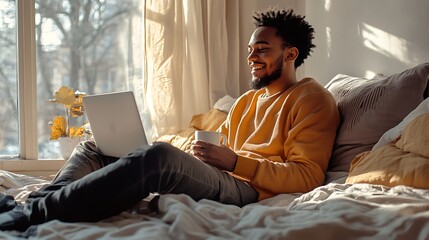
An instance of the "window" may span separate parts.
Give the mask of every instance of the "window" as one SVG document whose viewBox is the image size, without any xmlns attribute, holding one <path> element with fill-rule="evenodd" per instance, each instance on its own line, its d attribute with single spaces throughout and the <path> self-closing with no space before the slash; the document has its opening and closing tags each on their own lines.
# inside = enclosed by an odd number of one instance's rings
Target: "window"
<svg viewBox="0 0 429 240">
<path fill-rule="evenodd" d="M 0 96 L 3 101 L 0 110 L 0 154 L 4 158 L 20 157 L 30 159 L 60 159 L 58 142 L 50 140 L 50 128 L 48 124 L 56 115 L 62 115 L 64 110 L 61 106 L 46 101 L 53 97 L 53 92 L 64 85 L 89 94 L 134 89 L 134 83 L 141 80 L 141 56 L 139 44 L 141 16 L 138 0 L 107 0 L 101 1 L 79 0 L 28 0 L 22 1 L 0 0 L 0 71 Z M 86 119 L 75 119 L 83 124 Z"/>
<path fill-rule="evenodd" d="M 2 99 L 0 106 L 0 155 L 3 158 L 13 158 L 19 156 L 18 116 L 17 97 L 17 79 L 16 32 L 16 15 L 15 10 L 16 6 L 14 1 L 0 0 L 0 83 L 0 99 Z"/>
</svg>

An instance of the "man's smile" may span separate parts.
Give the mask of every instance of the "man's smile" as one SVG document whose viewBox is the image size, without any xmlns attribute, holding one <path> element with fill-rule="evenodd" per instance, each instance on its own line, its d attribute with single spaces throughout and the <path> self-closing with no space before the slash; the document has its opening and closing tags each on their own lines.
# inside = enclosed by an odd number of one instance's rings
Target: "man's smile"
<svg viewBox="0 0 429 240">
<path fill-rule="evenodd" d="M 255 73 L 261 70 L 265 69 L 265 64 L 252 64 L 251 67 L 251 73 Z"/>
</svg>

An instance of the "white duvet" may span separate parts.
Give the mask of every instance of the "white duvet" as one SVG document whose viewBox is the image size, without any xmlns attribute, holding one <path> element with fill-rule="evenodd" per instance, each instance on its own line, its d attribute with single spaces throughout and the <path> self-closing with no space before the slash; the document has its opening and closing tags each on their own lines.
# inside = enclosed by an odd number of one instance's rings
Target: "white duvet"
<svg viewBox="0 0 429 240">
<path fill-rule="evenodd" d="M 304 194 L 284 194 L 241 208 L 208 200 L 196 202 L 185 195 L 162 195 L 159 201 L 160 214 L 139 214 L 126 212 L 97 223 L 66 223 L 55 220 L 38 226 L 31 238 L 38 239 L 423 239 L 429 239 L 429 190 L 423 190 L 402 186 L 391 188 L 367 184 L 356 184 L 352 185 L 331 183 Z M 49 182 L 47 181 L 0 171 L 0 192 L 13 195 L 22 202 L 32 190 L 36 190 Z M 0 238 L 16 238 L 18 232 L 0 232 Z"/>
</svg>

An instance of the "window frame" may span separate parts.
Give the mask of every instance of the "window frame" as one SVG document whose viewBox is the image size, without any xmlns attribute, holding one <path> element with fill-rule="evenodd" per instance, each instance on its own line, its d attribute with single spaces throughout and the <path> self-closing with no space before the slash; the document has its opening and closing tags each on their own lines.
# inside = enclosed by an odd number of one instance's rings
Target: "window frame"
<svg viewBox="0 0 429 240">
<path fill-rule="evenodd" d="M 54 175 L 63 165 L 66 161 L 57 159 L 49 160 L 38 160 L 37 123 L 37 93 L 36 62 L 35 27 L 35 0 L 16 0 L 16 14 L 17 62 L 17 71 L 18 107 L 19 154 L 19 158 L 15 160 L 0 160 L 0 169 L 13 172 L 37 177 L 44 176 L 48 177 Z"/>
<path fill-rule="evenodd" d="M 37 94 L 36 63 L 35 29 L 35 0 L 16 0 L 17 24 L 17 58 L 18 102 L 19 146 L 19 158 L 27 160 L 38 160 L 37 131 Z"/>
</svg>

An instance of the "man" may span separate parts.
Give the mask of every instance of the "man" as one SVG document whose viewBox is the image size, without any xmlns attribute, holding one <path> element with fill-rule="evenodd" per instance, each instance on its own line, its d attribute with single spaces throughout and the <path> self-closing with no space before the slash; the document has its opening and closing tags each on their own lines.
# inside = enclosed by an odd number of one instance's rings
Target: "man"
<svg viewBox="0 0 429 240">
<path fill-rule="evenodd" d="M 73 155 L 58 174 L 52 184 L 41 190 L 31 194 L 25 206 L 18 206 L 0 215 L 0 230 L 25 230 L 30 225 L 42 223 L 54 219 L 73 222 L 78 221 L 97 221 L 117 214 L 132 207 L 152 192 L 165 193 L 184 193 L 196 200 L 210 199 L 224 203 L 241 206 L 283 193 L 296 192 L 307 192 L 322 184 L 339 122 L 339 114 L 332 96 L 314 80 L 307 78 L 297 82 L 295 71 L 310 54 L 314 30 L 301 16 L 294 14 L 292 10 L 270 10 L 254 15 L 256 28 L 250 39 L 248 47 L 248 61 L 252 76 L 251 85 L 253 89 L 241 96 L 236 102 L 226 120 L 219 130 L 229 138 L 226 146 L 218 146 L 200 141 L 194 141 L 189 154 L 165 143 L 155 143 L 150 146 L 143 146 L 125 157 L 119 159 L 101 155 L 93 142 L 86 142 L 78 145 Z M 156 210 L 156 200 L 152 204 Z"/>
</svg>

